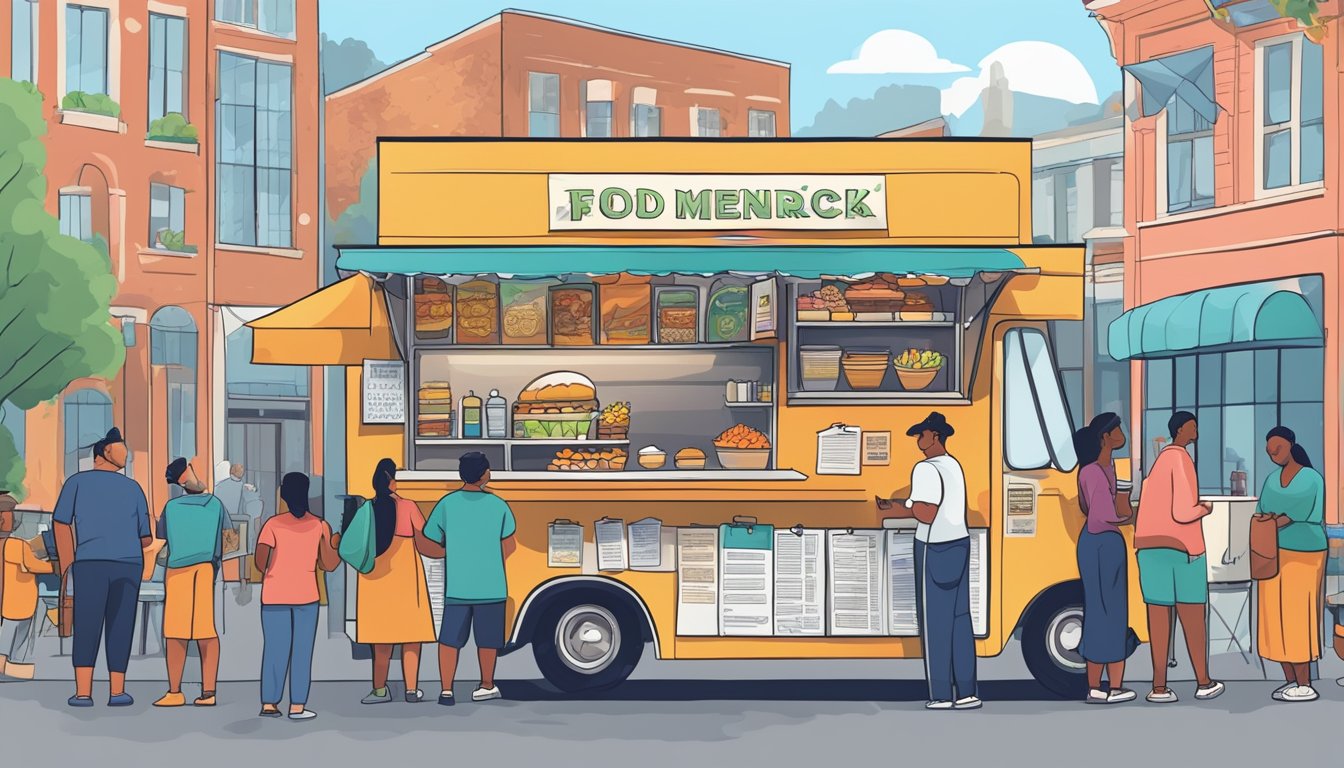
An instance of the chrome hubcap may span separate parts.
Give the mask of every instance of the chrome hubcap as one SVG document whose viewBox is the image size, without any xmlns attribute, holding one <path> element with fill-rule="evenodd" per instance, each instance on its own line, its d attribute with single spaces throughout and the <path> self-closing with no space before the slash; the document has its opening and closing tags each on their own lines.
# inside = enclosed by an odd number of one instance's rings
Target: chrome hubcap
<svg viewBox="0 0 1344 768">
<path fill-rule="evenodd" d="M 563 663 L 572 670 L 586 674 L 596 674 L 611 664 L 620 646 L 621 638 L 619 626 L 613 614 L 604 607 L 596 605 L 583 605 L 571 608 L 562 616 L 557 626 L 556 645 Z"/>
<path fill-rule="evenodd" d="M 1086 669 L 1086 664 L 1078 650 L 1082 641 L 1083 610 L 1077 607 L 1070 607 L 1060 612 L 1052 619 L 1046 634 L 1047 650 L 1052 660 L 1057 666 L 1072 671 Z"/>
</svg>

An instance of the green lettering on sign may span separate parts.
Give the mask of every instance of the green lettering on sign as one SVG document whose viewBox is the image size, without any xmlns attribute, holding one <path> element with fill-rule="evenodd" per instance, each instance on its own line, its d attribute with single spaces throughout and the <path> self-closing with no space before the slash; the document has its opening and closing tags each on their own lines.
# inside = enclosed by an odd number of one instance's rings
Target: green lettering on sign
<svg viewBox="0 0 1344 768">
<path fill-rule="evenodd" d="M 740 200 L 739 192 L 735 190 L 721 190 L 715 190 L 715 215 L 717 219 L 724 220 L 740 219 L 742 215 L 738 207 Z"/>
<path fill-rule="evenodd" d="M 592 189 L 574 189 L 568 190 L 569 198 L 569 202 L 570 220 L 576 222 L 581 221 L 586 214 L 591 212 L 594 193 Z"/>
<path fill-rule="evenodd" d="M 804 199 L 799 193 L 791 190 L 775 190 L 776 217 L 781 219 L 792 218 L 809 218 L 810 216 L 804 209 Z"/>
<path fill-rule="evenodd" d="M 742 198 L 744 210 L 743 219 L 769 219 L 771 210 L 770 200 L 771 194 L 769 190 L 749 190 L 743 189 Z"/>
<path fill-rule="evenodd" d="M 709 220 L 711 216 L 711 190 L 702 190 L 693 194 L 688 190 L 676 190 L 675 197 L 676 219 L 692 219 Z"/>
<path fill-rule="evenodd" d="M 657 219 L 664 212 L 665 206 L 662 195 L 654 190 L 645 188 L 638 188 L 635 193 L 636 209 L 636 218 L 643 220 Z"/>
<path fill-rule="evenodd" d="M 846 189 L 845 219 L 862 218 L 874 218 L 875 215 L 869 206 L 862 201 L 868 196 L 870 191 L 866 189 Z"/>
<path fill-rule="evenodd" d="M 629 192 L 620 188 L 612 187 L 603 190 L 599 198 L 599 206 L 602 216 L 609 219 L 621 219 L 629 215 L 633 209 L 632 199 Z M 613 202 L 618 199 L 622 202 L 621 208 L 617 209 L 613 206 Z"/>
<path fill-rule="evenodd" d="M 811 198 L 811 205 L 814 212 L 819 216 L 825 219 L 834 219 L 842 214 L 842 209 L 831 207 L 823 207 L 823 203 L 835 203 L 841 201 L 841 196 L 833 190 L 827 189 L 818 189 L 813 194 Z"/>
</svg>

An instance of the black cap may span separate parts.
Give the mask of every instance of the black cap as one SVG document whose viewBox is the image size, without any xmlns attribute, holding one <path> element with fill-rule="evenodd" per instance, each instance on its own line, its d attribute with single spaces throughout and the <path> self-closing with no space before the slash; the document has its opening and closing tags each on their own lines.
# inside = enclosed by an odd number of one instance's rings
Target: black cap
<svg viewBox="0 0 1344 768">
<path fill-rule="evenodd" d="M 181 477 L 188 467 L 188 460 L 183 457 L 177 457 L 167 467 L 165 474 L 165 478 L 169 484 L 178 484 Z"/>
<path fill-rule="evenodd" d="M 931 412 L 924 420 L 910 427 L 906 432 L 906 436 L 916 436 L 925 431 L 933 431 L 939 436 L 940 440 L 944 440 L 954 434 L 954 430 L 941 413 Z"/>
</svg>

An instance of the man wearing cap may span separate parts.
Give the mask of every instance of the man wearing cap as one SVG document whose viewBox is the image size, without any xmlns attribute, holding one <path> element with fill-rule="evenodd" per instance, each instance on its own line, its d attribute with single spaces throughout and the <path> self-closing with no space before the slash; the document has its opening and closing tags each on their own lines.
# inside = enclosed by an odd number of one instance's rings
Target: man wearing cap
<svg viewBox="0 0 1344 768">
<path fill-rule="evenodd" d="M 134 702 L 123 686 L 130 657 L 145 550 L 152 542 L 147 500 L 140 486 L 122 473 L 129 455 L 119 429 L 113 428 L 93 446 L 94 467 L 65 479 L 53 515 L 54 531 L 62 574 L 73 586 L 73 644 L 72 655 L 77 691 L 67 702 L 71 707 L 91 707 L 93 673 L 100 642 L 105 633 L 105 656 L 109 677 L 109 706 L 131 706 Z"/>
<path fill-rule="evenodd" d="M 925 458 L 913 467 L 909 497 L 901 506 L 879 501 L 879 508 L 893 510 L 897 518 L 914 518 L 918 522 L 915 545 L 915 566 L 919 585 L 917 603 L 930 694 L 926 708 L 938 710 L 975 709 L 982 705 L 977 693 L 975 644 L 970 606 L 969 575 L 970 541 L 966 518 L 966 487 L 962 467 L 946 448 L 946 441 L 955 431 L 940 412 L 932 412 L 925 420 L 908 428 L 906 435 L 917 439 L 917 446 Z"/>
<path fill-rule="evenodd" d="M 168 501 L 158 522 L 157 535 L 166 542 L 167 564 L 165 583 L 164 631 L 169 691 L 153 704 L 158 707 L 179 707 L 186 703 L 181 687 L 189 641 L 196 641 L 200 652 L 202 693 L 193 703 L 197 706 L 214 706 L 220 647 L 214 620 L 215 613 L 214 584 L 223 554 L 223 532 L 234 527 L 222 502 L 208 491 L 186 458 L 178 457 L 168 465 L 165 475 L 167 483 L 180 486 L 186 493 Z"/>
</svg>

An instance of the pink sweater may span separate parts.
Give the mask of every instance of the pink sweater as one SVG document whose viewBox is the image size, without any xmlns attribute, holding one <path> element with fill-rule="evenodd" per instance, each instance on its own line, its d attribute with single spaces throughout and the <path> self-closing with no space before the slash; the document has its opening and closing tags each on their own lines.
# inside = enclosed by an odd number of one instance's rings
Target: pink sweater
<svg viewBox="0 0 1344 768">
<path fill-rule="evenodd" d="M 1167 548 L 1180 550 L 1193 557 L 1205 554 L 1205 547 L 1201 519 L 1209 512 L 1200 504 L 1195 464 L 1187 451 L 1179 446 L 1169 445 L 1161 451 L 1149 474 L 1144 478 L 1135 531 L 1135 545 L 1137 549 Z"/>
</svg>

